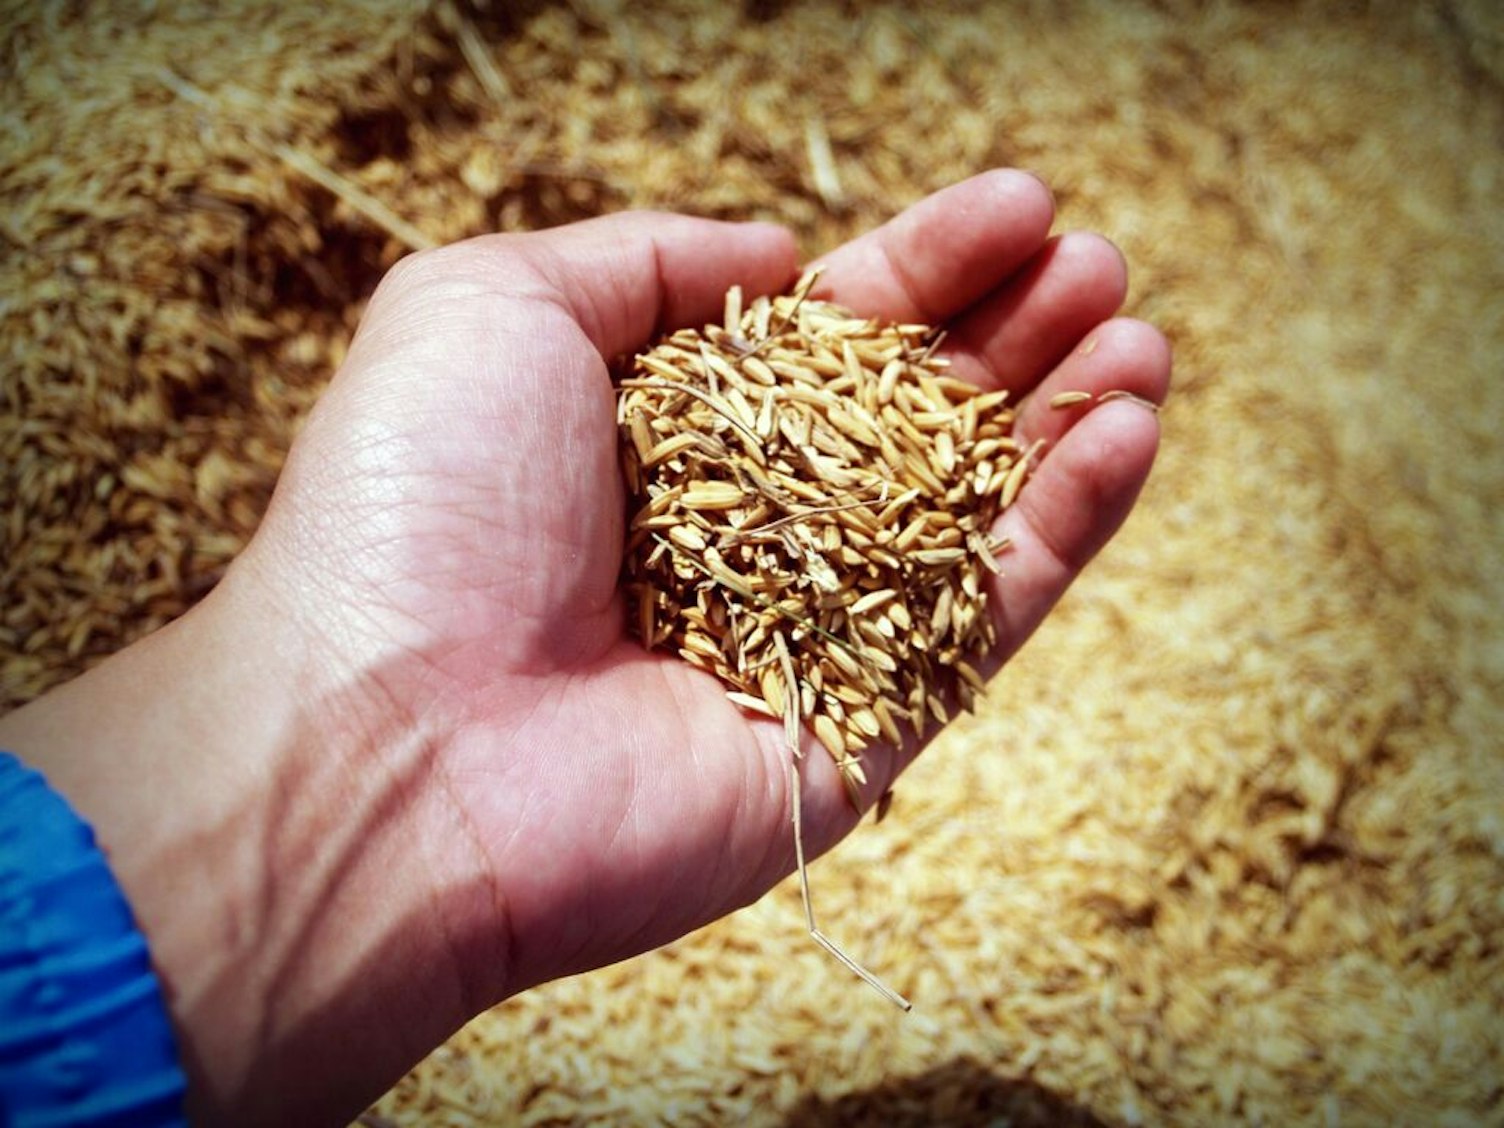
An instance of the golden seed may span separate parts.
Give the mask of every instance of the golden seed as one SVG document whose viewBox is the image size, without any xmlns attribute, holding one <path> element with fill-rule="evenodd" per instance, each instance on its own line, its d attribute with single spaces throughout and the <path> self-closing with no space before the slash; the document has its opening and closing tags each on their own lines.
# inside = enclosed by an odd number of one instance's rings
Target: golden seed
<svg viewBox="0 0 1504 1128">
<path fill-rule="evenodd" d="M 702 441 L 702 436 L 692 432 L 682 432 L 649 447 L 646 453 L 640 455 L 644 468 L 649 468 L 667 460 L 686 450 L 696 446 Z M 633 419 L 634 435 L 636 423 L 641 417 L 636 415 Z"/>
<path fill-rule="evenodd" d="M 882 728 L 873 709 L 864 707 L 854 710 L 849 714 L 852 725 L 869 738 L 875 738 L 881 734 Z"/>
<path fill-rule="evenodd" d="M 851 781 L 859 785 L 865 785 L 868 780 L 859 758 L 852 756 L 843 756 L 837 760 L 837 766 L 844 776 L 848 776 Z"/>
<path fill-rule="evenodd" d="M 763 698 L 775 715 L 782 715 L 785 705 L 782 674 L 776 667 L 770 665 L 763 668 L 760 683 Z"/>
<path fill-rule="evenodd" d="M 845 743 L 838 726 L 832 718 L 823 713 L 817 713 L 813 718 L 812 725 L 816 736 L 831 754 L 839 760 L 845 758 Z"/>
<path fill-rule="evenodd" d="M 933 549 L 921 549 L 914 551 L 911 555 L 921 563 L 930 566 L 943 566 L 957 563 L 965 558 L 965 551 L 959 548 L 935 548 Z"/>
<path fill-rule="evenodd" d="M 1091 393 L 1082 391 L 1066 391 L 1054 395 L 1049 401 L 1049 407 L 1056 409 L 1066 408 L 1091 401 L 1093 397 Z"/>
<path fill-rule="evenodd" d="M 898 593 L 889 587 L 868 593 L 860 598 L 850 606 L 850 613 L 854 616 L 860 616 L 873 609 L 881 606 L 896 598 Z"/>
<path fill-rule="evenodd" d="M 781 716 L 780 712 L 773 709 L 771 705 L 761 697 L 732 690 L 727 693 L 728 699 L 742 708 L 754 712 L 776 719 Z"/>
<path fill-rule="evenodd" d="M 936 433 L 935 438 L 936 461 L 940 470 L 944 475 L 949 476 L 954 472 L 956 463 L 956 451 L 953 437 L 949 430 L 941 430 Z"/>
<path fill-rule="evenodd" d="M 954 667 L 964 680 L 979 692 L 985 691 L 986 684 L 977 671 L 968 663 L 963 660 L 956 662 Z"/>
<path fill-rule="evenodd" d="M 872 702 L 872 712 L 879 725 L 880 731 L 884 739 L 896 747 L 902 744 L 902 738 L 893 718 L 888 701 L 884 698 L 878 697 Z"/>
<path fill-rule="evenodd" d="M 733 285 L 727 292 L 724 304 L 723 326 L 727 333 L 736 333 L 742 318 L 743 296 L 740 286 Z"/>
<path fill-rule="evenodd" d="M 1013 504 L 1020 490 L 1029 471 L 1029 463 L 1027 458 L 1022 458 L 1010 470 L 1007 477 L 1003 483 L 999 497 L 999 508 L 1006 508 Z"/>
<path fill-rule="evenodd" d="M 759 384 L 771 387 L 778 383 L 778 378 L 767 364 L 755 356 L 746 356 L 739 362 L 744 373 Z"/>
<path fill-rule="evenodd" d="M 699 482 L 687 487 L 679 502 L 684 508 L 692 510 L 721 510 L 734 508 L 742 504 L 745 499 L 742 489 L 733 483 L 721 482 Z"/>
<path fill-rule="evenodd" d="M 700 528 L 686 522 L 669 527 L 668 537 L 676 544 L 692 552 L 702 552 L 709 546 Z"/>
</svg>

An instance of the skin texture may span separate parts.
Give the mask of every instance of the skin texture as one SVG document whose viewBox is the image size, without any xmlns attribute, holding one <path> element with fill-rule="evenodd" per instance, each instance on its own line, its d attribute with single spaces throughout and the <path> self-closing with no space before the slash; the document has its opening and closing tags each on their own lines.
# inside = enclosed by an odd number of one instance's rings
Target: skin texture
<svg viewBox="0 0 1504 1128">
<path fill-rule="evenodd" d="M 262 528 L 219 586 L 187 616 L 0 723 L 0 743 L 36 763 L 95 826 L 150 941 L 180 1035 L 194 1116 L 218 1123 L 345 1122 L 467 1019 L 510 994 L 659 945 L 758 898 L 794 866 L 782 726 L 742 715 L 711 677 L 628 639 L 616 586 L 624 520 L 608 359 L 645 346 L 661 331 L 717 319 L 725 288 L 738 282 L 750 295 L 785 288 L 797 276 L 794 241 L 783 229 L 635 212 L 537 234 L 486 236 L 403 260 L 379 286 L 344 363 L 295 444 Z M 1002 639 L 989 671 L 1016 650 L 1126 516 L 1148 473 L 1159 438 L 1156 415 L 1131 401 L 1052 411 L 1046 401 L 1058 391 L 1124 389 L 1157 403 L 1169 387 L 1169 347 L 1151 326 L 1113 316 L 1127 288 L 1123 258 L 1097 235 L 1049 236 L 1054 210 L 1046 187 L 1027 173 L 994 170 L 942 191 L 828 257 L 817 293 L 869 315 L 946 324 L 957 373 L 1017 393 L 1023 437 L 1048 439 L 1044 460 L 998 527 L 1013 543 L 992 600 Z M 830 847 L 857 821 L 830 761 L 806 735 L 804 830 L 812 853 Z M 871 750 L 864 806 L 874 802 L 918 748 Z"/>
</svg>

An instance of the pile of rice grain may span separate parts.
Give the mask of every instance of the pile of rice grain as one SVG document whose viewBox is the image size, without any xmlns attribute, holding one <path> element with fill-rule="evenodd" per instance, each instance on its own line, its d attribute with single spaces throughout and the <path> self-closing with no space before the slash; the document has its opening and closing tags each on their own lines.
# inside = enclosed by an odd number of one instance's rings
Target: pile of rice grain
<svg viewBox="0 0 1504 1128">
<path fill-rule="evenodd" d="M 1014 500 L 1031 460 L 1014 438 L 1005 391 L 988 391 L 950 376 L 935 350 L 943 335 L 924 325 L 880 323 L 808 296 L 817 276 L 812 271 L 787 296 L 757 299 L 744 313 L 739 289 L 728 293 L 724 325 L 678 332 L 636 360 L 620 384 L 619 419 L 631 517 L 624 571 L 635 627 L 647 647 L 666 645 L 733 687 L 731 698 L 752 711 L 787 720 L 791 747 L 798 749 L 797 720 L 805 720 L 834 759 L 851 794 L 866 780 L 858 754 L 875 738 L 901 745 L 900 719 L 922 736 L 929 715 L 943 726 L 951 687 L 967 709 L 984 681 L 973 665 L 996 641 L 985 586 L 1004 544 L 989 532 L 997 513 Z"/>
</svg>

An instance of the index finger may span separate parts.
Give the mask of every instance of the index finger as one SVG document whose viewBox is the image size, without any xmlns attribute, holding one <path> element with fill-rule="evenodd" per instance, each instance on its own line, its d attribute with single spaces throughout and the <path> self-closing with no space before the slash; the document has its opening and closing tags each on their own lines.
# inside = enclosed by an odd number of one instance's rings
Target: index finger
<svg viewBox="0 0 1504 1128">
<path fill-rule="evenodd" d="M 838 248 L 812 264 L 823 270 L 812 297 L 835 301 L 862 315 L 900 322 L 923 322 L 937 326 L 953 319 L 1007 280 L 1044 246 L 1055 214 L 1050 192 L 1039 179 L 1023 171 L 1002 169 L 985 172 L 939 191 L 913 205 L 882 226 Z"/>
</svg>

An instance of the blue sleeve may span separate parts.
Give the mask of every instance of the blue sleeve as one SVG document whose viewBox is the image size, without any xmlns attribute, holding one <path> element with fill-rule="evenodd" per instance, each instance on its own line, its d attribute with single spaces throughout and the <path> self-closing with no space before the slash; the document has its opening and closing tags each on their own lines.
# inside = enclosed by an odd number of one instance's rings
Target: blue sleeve
<svg viewBox="0 0 1504 1128">
<path fill-rule="evenodd" d="M 38 773 L 0 751 L 0 1123 L 16 1128 L 183 1125 L 184 1079 L 164 1001 L 141 933 L 91 830 Z"/>
</svg>

